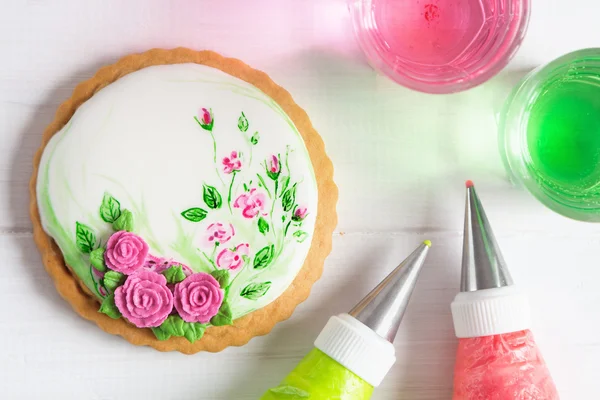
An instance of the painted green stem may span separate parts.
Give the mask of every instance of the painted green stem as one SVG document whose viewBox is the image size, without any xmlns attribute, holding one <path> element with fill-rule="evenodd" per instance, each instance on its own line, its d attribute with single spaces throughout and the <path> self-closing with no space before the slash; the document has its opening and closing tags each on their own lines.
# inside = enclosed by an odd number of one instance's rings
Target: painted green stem
<svg viewBox="0 0 600 400">
<path fill-rule="evenodd" d="M 229 187 L 228 196 L 228 207 L 231 214 L 233 214 L 232 208 L 231 206 L 232 190 L 235 179 L 237 172 L 238 171 L 233 171 L 232 179 Z"/>
</svg>

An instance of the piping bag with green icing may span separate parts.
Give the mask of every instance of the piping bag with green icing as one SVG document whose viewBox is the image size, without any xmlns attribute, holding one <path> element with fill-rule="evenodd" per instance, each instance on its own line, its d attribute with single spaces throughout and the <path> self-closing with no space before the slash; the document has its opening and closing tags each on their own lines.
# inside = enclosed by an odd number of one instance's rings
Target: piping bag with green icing
<svg viewBox="0 0 600 400">
<path fill-rule="evenodd" d="M 498 246 L 483 208 L 471 181 L 466 182 L 467 191 L 461 281 L 461 289 L 451 306 L 455 330 L 459 341 L 455 367 L 453 400 L 559 400 L 553 380 L 530 330 L 529 304 L 526 296 L 514 283 Z"/>
<path fill-rule="evenodd" d="M 361 400 L 370 399 L 374 388 L 379 385 L 396 360 L 393 342 L 430 246 L 432 242 L 425 241 L 405 260 L 348 313 L 331 317 L 314 343 L 315 347 L 278 386 L 270 389 L 261 398 L 261 400 L 328 399 Z"/>
</svg>

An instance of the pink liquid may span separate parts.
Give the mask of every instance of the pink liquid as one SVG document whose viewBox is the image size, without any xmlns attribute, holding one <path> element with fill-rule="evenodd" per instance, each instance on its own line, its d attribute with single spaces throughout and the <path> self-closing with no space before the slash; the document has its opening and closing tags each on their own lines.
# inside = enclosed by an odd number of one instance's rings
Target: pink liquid
<svg viewBox="0 0 600 400">
<path fill-rule="evenodd" d="M 365 53 L 376 67 L 400 83 L 419 90 L 435 92 L 449 92 L 466 89 L 488 79 L 504 67 L 521 42 L 527 24 L 528 0 L 353 0 L 351 7 L 358 36 Z"/>
</svg>

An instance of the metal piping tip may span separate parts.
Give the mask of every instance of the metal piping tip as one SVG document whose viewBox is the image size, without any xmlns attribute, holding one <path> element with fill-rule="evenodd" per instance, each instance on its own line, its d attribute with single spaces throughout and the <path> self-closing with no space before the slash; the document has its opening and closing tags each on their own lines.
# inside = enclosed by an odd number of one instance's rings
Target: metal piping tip
<svg viewBox="0 0 600 400">
<path fill-rule="evenodd" d="M 461 278 L 461 292 L 467 292 L 508 286 L 513 285 L 513 281 L 497 243 L 482 205 L 478 197 L 472 181 L 467 181 L 463 250 Z"/>
<path fill-rule="evenodd" d="M 393 343 L 417 280 L 428 251 L 431 246 L 431 242 L 426 240 L 405 260 L 395 269 L 376 287 L 348 313 L 356 318 L 383 338 Z"/>
</svg>

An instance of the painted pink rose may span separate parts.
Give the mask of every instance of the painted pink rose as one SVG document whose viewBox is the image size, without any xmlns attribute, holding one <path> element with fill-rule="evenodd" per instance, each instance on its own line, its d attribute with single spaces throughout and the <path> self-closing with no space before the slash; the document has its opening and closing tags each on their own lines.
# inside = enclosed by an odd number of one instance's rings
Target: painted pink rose
<svg viewBox="0 0 600 400">
<path fill-rule="evenodd" d="M 229 241 L 235 234 L 235 230 L 232 224 L 225 224 L 218 222 L 211 224 L 207 227 L 205 237 L 204 244 L 208 247 L 212 247 L 216 245 L 220 245 L 225 243 Z"/>
<path fill-rule="evenodd" d="M 293 217 L 292 215 L 292 220 L 296 222 L 300 222 L 300 221 L 304 220 L 307 215 L 307 208 L 305 207 L 298 207 L 294 212 Z"/>
<path fill-rule="evenodd" d="M 175 285 L 174 294 L 174 305 L 181 318 L 187 322 L 191 322 L 208 323 L 218 312 L 224 299 L 224 292 L 220 287 L 216 279 L 209 274 L 200 272 L 189 276 L 181 282 Z"/>
<path fill-rule="evenodd" d="M 243 256 L 249 256 L 249 244 L 245 243 L 239 245 L 233 249 L 224 249 L 217 255 L 216 262 L 218 268 L 223 269 L 235 270 L 241 267 L 244 263 Z"/>
<path fill-rule="evenodd" d="M 202 108 L 201 108 L 198 113 L 197 117 L 195 117 L 199 125 L 204 129 L 210 131 L 212 131 L 213 126 L 214 122 L 214 116 L 212 112 L 212 109 Z"/>
<path fill-rule="evenodd" d="M 148 254 L 146 258 L 145 262 L 143 266 L 146 269 L 160 274 L 167 269 L 173 266 L 181 266 L 183 271 L 188 275 L 192 274 L 194 272 L 188 266 L 174 260 L 155 256 Z"/>
<path fill-rule="evenodd" d="M 242 166 L 241 163 L 238 152 L 236 151 L 232 151 L 229 157 L 224 157 L 222 161 L 224 167 L 223 168 L 224 173 L 229 174 L 230 174 L 235 171 L 235 172 L 240 171 Z"/>
<path fill-rule="evenodd" d="M 132 274 L 139 268 L 143 266 L 149 250 L 147 243 L 139 236 L 130 232 L 124 231 L 119 231 L 111 235 L 107 243 L 104 255 L 106 265 L 111 269 L 128 275 Z"/>
<path fill-rule="evenodd" d="M 140 269 L 128 277 L 124 284 L 116 289 L 114 295 L 115 304 L 123 316 L 129 321 L 139 328 L 156 327 L 162 324 L 170 314 L 173 308 L 173 295 L 167 286 L 167 280 L 163 275 L 150 271 L 144 269 Z"/>
<path fill-rule="evenodd" d="M 281 170 L 281 168 L 279 160 L 277 156 L 273 155 L 267 160 L 266 165 L 266 172 L 269 177 L 273 180 L 277 180 L 280 174 Z"/>
<path fill-rule="evenodd" d="M 250 219 L 255 217 L 260 214 L 267 215 L 265 211 L 266 205 L 266 196 L 263 192 L 259 191 L 255 188 L 253 188 L 248 192 L 242 194 L 235 200 L 234 204 L 234 208 L 238 208 L 242 210 L 242 215 L 246 218 Z"/>
</svg>

